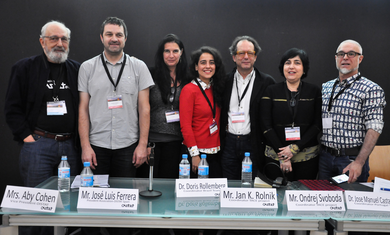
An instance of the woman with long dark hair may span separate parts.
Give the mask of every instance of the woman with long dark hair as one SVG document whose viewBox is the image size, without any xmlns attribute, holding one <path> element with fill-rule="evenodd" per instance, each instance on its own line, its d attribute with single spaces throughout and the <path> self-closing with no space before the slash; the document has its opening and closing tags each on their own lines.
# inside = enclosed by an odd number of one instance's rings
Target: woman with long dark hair
<svg viewBox="0 0 390 235">
<path fill-rule="evenodd" d="M 188 82 L 186 78 L 187 74 L 187 61 L 183 43 L 175 34 L 167 34 L 160 42 L 155 57 L 155 67 L 150 69 L 153 78 L 155 83 L 154 87 L 150 89 L 150 122 L 149 141 L 155 144 L 154 151 L 154 177 L 161 178 L 178 178 L 179 172 L 179 165 L 181 158 L 182 136 L 180 126 L 179 103 L 179 99 L 181 91 L 184 86 Z M 142 176 L 147 177 L 145 173 L 149 170 L 149 166 L 145 164 Z"/>
<path fill-rule="evenodd" d="M 220 109 L 222 101 L 222 93 L 224 85 L 225 75 L 225 71 L 220 54 L 215 48 L 204 46 L 192 53 L 191 59 L 191 63 L 189 67 L 189 76 L 192 81 L 184 87 L 180 96 L 180 100 L 181 128 L 184 140 L 183 142 L 187 147 L 191 157 L 192 171 L 196 176 L 200 159 L 200 154 L 207 154 L 207 161 L 209 164 L 209 177 L 212 178 L 222 177 L 222 174 L 219 154 L 220 146 L 219 127 Z"/>
</svg>

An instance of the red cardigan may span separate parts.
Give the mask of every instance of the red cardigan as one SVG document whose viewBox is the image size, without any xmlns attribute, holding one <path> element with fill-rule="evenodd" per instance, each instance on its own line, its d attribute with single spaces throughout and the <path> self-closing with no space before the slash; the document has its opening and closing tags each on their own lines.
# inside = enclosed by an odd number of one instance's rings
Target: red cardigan
<svg viewBox="0 0 390 235">
<path fill-rule="evenodd" d="M 198 86 L 192 83 L 189 83 L 182 89 L 180 97 L 180 122 L 182 134 L 184 139 L 183 143 L 189 148 L 195 146 L 196 146 L 200 149 L 220 147 L 220 138 L 219 134 L 220 122 L 219 123 L 220 115 L 220 109 L 217 105 L 215 120 L 217 123 L 218 129 L 215 134 L 211 135 L 209 127 L 212 124 L 213 116 L 211 109 L 207 101 Z M 210 101 L 212 106 L 214 105 L 212 88 L 210 88 L 205 90 L 206 95 Z"/>
</svg>

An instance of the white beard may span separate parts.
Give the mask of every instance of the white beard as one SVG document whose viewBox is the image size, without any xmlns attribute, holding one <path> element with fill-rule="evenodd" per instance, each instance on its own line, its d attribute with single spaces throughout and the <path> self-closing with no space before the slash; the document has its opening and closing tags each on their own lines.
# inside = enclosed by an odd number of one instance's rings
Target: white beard
<svg viewBox="0 0 390 235">
<path fill-rule="evenodd" d="M 52 48 L 51 50 L 47 50 L 45 47 L 46 56 L 47 54 L 48 59 L 54 63 L 63 63 L 67 60 L 68 56 L 69 50 L 61 52 L 62 51 L 55 51 L 56 48 Z"/>
</svg>

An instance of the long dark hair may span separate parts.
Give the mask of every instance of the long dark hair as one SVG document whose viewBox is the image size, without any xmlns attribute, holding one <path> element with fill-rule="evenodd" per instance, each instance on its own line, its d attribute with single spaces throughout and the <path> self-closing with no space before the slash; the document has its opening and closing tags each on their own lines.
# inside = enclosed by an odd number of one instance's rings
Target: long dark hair
<svg viewBox="0 0 390 235">
<path fill-rule="evenodd" d="M 220 107 L 222 106 L 222 95 L 224 88 L 226 75 L 224 66 L 222 62 L 222 58 L 218 50 L 212 47 L 204 46 L 199 49 L 193 52 L 191 56 L 191 62 L 189 70 L 189 76 L 192 80 L 198 78 L 198 71 L 195 70 L 195 65 L 197 65 L 199 61 L 200 56 L 204 53 L 208 53 L 212 55 L 213 56 L 216 68 L 215 74 L 212 78 L 212 82 L 213 96 L 217 105 Z"/>
<path fill-rule="evenodd" d="M 161 94 L 162 101 L 167 105 L 167 98 L 170 93 L 171 84 L 171 80 L 170 71 L 168 67 L 165 63 L 163 57 L 164 49 L 166 43 L 173 42 L 177 44 L 182 52 L 181 58 L 176 66 L 176 78 L 182 88 L 187 82 L 188 84 L 188 79 L 186 79 L 187 73 L 187 63 L 186 56 L 183 43 L 175 34 L 167 34 L 159 43 L 157 51 L 155 55 L 155 69 L 152 75 L 155 83 L 157 84 L 160 90 Z"/>
</svg>

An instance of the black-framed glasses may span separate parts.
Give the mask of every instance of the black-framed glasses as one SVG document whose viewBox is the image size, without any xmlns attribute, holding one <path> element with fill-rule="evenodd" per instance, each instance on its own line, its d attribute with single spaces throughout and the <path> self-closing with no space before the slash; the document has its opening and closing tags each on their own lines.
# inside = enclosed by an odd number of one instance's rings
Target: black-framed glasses
<svg viewBox="0 0 390 235">
<path fill-rule="evenodd" d="M 341 52 L 337 52 L 335 55 L 340 58 L 344 58 L 345 54 L 346 56 L 346 53 L 349 58 L 353 58 L 357 55 L 361 55 L 360 53 L 352 51 L 347 52 L 339 51 Z"/>
<path fill-rule="evenodd" d="M 59 39 L 61 39 L 62 43 L 68 43 L 70 41 L 70 37 L 66 37 L 64 36 L 65 37 L 51 36 L 42 36 L 42 38 L 48 38 L 50 42 L 51 42 L 55 43 L 59 41 Z"/>
</svg>

